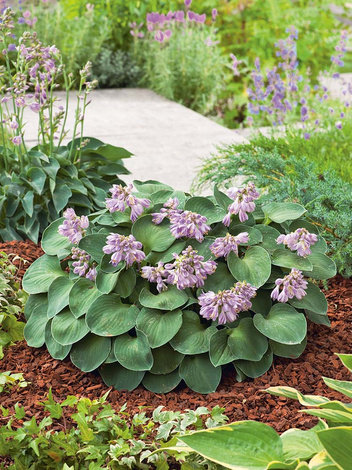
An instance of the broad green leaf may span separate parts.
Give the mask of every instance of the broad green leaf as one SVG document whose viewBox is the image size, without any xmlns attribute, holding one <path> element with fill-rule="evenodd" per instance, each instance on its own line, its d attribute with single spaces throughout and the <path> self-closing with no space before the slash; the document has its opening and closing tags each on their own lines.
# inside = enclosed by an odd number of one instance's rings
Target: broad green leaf
<svg viewBox="0 0 352 470">
<path fill-rule="evenodd" d="M 37 348 L 43 346 L 45 339 L 45 328 L 48 321 L 47 312 L 47 303 L 44 303 L 35 307 L 31 315 L 24 328 L 24 337 L 27 342 L 28 346 Z"/>
<path fill-rule="evenodd" d="M 229 330 L 227 329 L 217 330 L 211 337 L 210 342 L 210 349 L 209 354 L 211 363 L 216 367 L 216 366 L 228 364 L 236 358 L 235 354 L 231 350 L 228 344 L 228 340 L 229 336 L 228 334 Z"/>
<path fill-rule="evenodd" d="M 206 217 L 208 225 L 218 222 L 222 221 L 222 220 L 226 214 L 226 211 L 220 207 L 213 204 L 210 199 L 203 197 L 192 197 L 188 199 L 185 205 L 185 210 L 193 212 L 200 214 L 205 217 Z"/>
<path fill-rule="evenodd" d="M 139 385 L 142 380 L 145 373 L 144 371 L 135 371 L 129 370 L 125 368 L 117 362 L 110 364 L 104 364 L 100 367 L 99 371 L 104 381 L 107 386 L 112 386 L 118 390 L 126 390 L 130 391 L 134 389 Z"/>
<path fill-rule="evenodd" d="M 150 370 L 153 364 L 153 358 L 149 344 L 146 335 L 138 329 L 136 329 L 137 336 L 133 337 L 126 333 L 117 337 L 114 343 L 114 353 L 116 358 L 122 366 L 130 370 L 137 371 L 141 371 Z"/>
<path fill-rule="evenodd" d="M 205 394 L 214 392 L 220 383 L 221 377 L 221 367 L 214 367 L 210 362 L 208 354 L 199 354 L 192 356 L 186 356 L 181 363 L 179 370 L 179 374 L 183 379 L 188 387 L 196 392 Z"/>
<path fill-rule="evenodd" d="M 64 308 L 69 304 L 69 294 L 74 284 L 71 280 L 65 277 L 59 277 L 53 281 L 49 288 L 48 293 L 48 318 L 52 318 Z"/>
<path fill-rule="evenodd" d="M 51 331 L 51 321 L 49 321 L 46 326 L 45 331 L 45 343 L 49 353 L 53 358 L 59 360 L 63 360 L 69 353 L 71 349 L 71 345 L 69 345 L 63 346 L 56 341 L 53 337 Z"/>
<path fill-rule="evenodd" d="M 72 243 L 65 237 L 59 234 L 58 230 L 59 226 L 63 224 L 64 218 L 60 218 L 55 221 L 46 228 L 43 233 L 42 242 L 42 248 L 47 255 L 57 255 L 59 258 L 61 254 L 69 255 L 72 245 Z"/>
<path fill-rule="evenodd" d="M 352 398 L 352 382 L 350 381 L 335 380 L 330 378 L 323 377 L 323 379 L 325 383 L 328 387 L 341 393 L 345 395 L 350 398 Z"/>
<path fill-rule="evenodd" d="M 167 374 L 157 375 L 150 372 L 146 372 L 142 382 L 145 388 L 150 391 L 154 393 L 167 393 L 174 389 L 181 381 L 182 379 L 179 374 L 179 370 L 175 370 Z"/>
<path fill-rule="evenodd" d="M 41 195 L 43 191 L 46 179 L 46 175 L 44 171 L 40 168 L 36 168 L 32 167 L 27 172 L 28 183 L 30 184 L 37 193 L 37 194 Z"/>
<path fill-rule="evenodd" d="M 307 318 L 313 322 L 317 324 L 325 325 L 326 326 L 330 327 L 331 325 L 330 321 L 327 315 L 321 315 L 311 311 L 307 309 L 305 309 L 305 313 Z"/>
<path fill-rule="evenodd" d="M 172 187 L 160 182 L 154 180 L 150 180 L 144 181 L 135 180 L 134 179 L 133 184 L 138 191 L 143 194 L 147 196 L 153 195 L 152 194 L 162 190 L 169 190 L 173 191 Z"/>
<path fill-rule="evenodd" d="M 246 252 L 243 258 L 237 257 L 235 253 L 231 252 L 227 261 L 230 272 L 238 281 L 246 281 L 255 287 L 260 287 L 267 281 L 270 276 L 271 270 L 271 262 L 269 254 L 265 249 L 258 246 L 250 247 Z"/>
<path fill-rule="evenodd" d="M 256 378 L 261 376 L 270 369 L 273 361 L 273 353 L 270 346 L 267 351 L 259 361 L 238 360 L 233 362 L 236 368 L 240 369 L 246 376 L 252 378 Z"/>
<path fill-rule="evenodd" d="M 56 186 L 54 191 L 52 193 L 52 200 L 57 213 L 60 213 L 68 204 L 68 202 L 72 195 L 72 191 L 68 188 L 66 184 L 61 184 Z"/>
<path fill-rule="evenodd" d="M 285 344 L 300 344 L 304 339 L 307 332 L 307 323 L 304 314 L 297 312 L 294 308 L 287 304 L 279 303 L 274 305 L 266 317 L 260 314 L 256 314 L 253 319 L 253 323 L 257 330 L 267 337 L 277 342 Z"/>
<path fill-rule="evenodd" d="M 309 470 L 341 470 L 341 467 L 338 467 L 331 459 L 328 455 L 326 451 L 324 450 L 312 458 L 309 463 Z"/>
<path fill-rule="evenodd" d="M 32 313 L 36 307 L 40 305 L 45 305 L 46 307 L 44 308 L 47 308 L 48 302 L 47 295 L 45 294 L 31 294 L 28 298 L 28 299 L 25 305 L 24 310 L 25 319 L 28 321 Z"/>
<path fill-rule="evenodd" d="M 273 352 L 276 356 L 289 358 L 293 359 L 297 358 L 302 354 L 306 347 L 307 341 L 307 337 L 305 337 L 303 341 L 301 343 L 293 345 L 282 344 L 272 340 L 269 340 L 269 343 Z"/>
<path fill-rule="evenodd" d="M 48 292 L 48 290 L 52 282 L 57 278 L 61 276 L 68 276 L 68 274 L 61 269 L 59 259 L 55 256 L 50 256 L 46 254 L 35 261 L 27 270 L 23 278 L 23 289 L 30 294 L 35 294 Z"/>
<path fill-rule="evenodd" d="M 157 225 L 152 222 L 152 215 L 146 215 L 137 219 L 137 220 L 132 227 L 132 235 L 143 244 L 143 251 L 147 254 L 153 251 L 158 252 L 162 252 L 168 249 L 173 243 L 175 239 L 170 231 L 170 225 L 168 220 L 164 220 L 161 224 Z"/>
<path fill-rule="evenodd" d="M 111 294 L 107 295 L 103 295 L 94 301 L 89 308 L 86 317 L 86 322 L 91 331 L 98 336 L 104 336 L 111 337 L 125 333 L 134 327 L 139 311 L 137 307 L 133 305 L 123 304 L 119 296 L 115 294 Z"/>
<path fill-rule="evenodd" d="M 53 337 L 57 342 L 63 346 L 69 345 L 77 342 L 81 340 L 89 331 L 89 329 L 85 322 L 85 318 L 77 318 L 71 313 L 69 309 L 65 309 L 54 317 L 52 321 L 51 332 Z"/>
<path fill-rule="evenodd" d="M 120 274 L 120 271 L 115 273 L 107 273 L 101 270 L 99 270 L 96 279 L 96 286 L 99 291 L 103 294 L 108 294 L 115 288 L 118 278 Z"/>
<path fill-rule="evenodd" d="M 284 222 L 297 219 L 306 212 L 305 208 L 299 204 L 295 203 L 287 202 L 281 203 L 277 202 L 272 202 L 261 207 L 266 217 L 272 221 L 281 224 Z"/>
<path fill-rule="evenodd" d="M 310 282 L 309 281 L 306 291 L 306 295 L 300 300 L 294 298 L 289 300 L 289 303 L 296 308 L 303 309 L 307 309 L 316 313 L 320 315 L 326 315 L 328 308 L 328 304 L 325 296 L 318 286 Z"/>
<path fill-rule="evenodd" d="M 260 361 L 268 348 L 268 342 L 266 337 L 264 336 L 254 327 L 252 318 L 242 318 L 240 321 L 238 326 L 230 330 L 228 344 L 233 354 L 235 355 L 236 359 L 242 359 L 252 361 Z"/>
<path fill-rule="evenodd" d="M 260 246 L 270 252 L 275 250 L 278 249 L 284 249 L 284 245 L 278 245 L 276 241 L 280 234 L 280 232 L 273 227 L 266 225 L 259 224 L 255 226 L 255 229 L 261 232 L 263 238 L 260 244 Z"/>
<path fill-rule="evenodd" d="M 291 387 L 281 386 L 276 387 L 271 387 L 265 390 L 267 392 L 273 395 L 280 396 L 292 399 L 297 400 L 304 406 L 319 406 L 323 404 L 329 403 L 330 401 L 329 399 L 321 396 L 313 395 L 304 395 L 295 389 Z"/>
<path fill-rule="evenodd" d="M 263 423 L 252 421 L 240 421 L 228 425 L 192 433 L 185 436 L 180 436 L 179 439 L 195 451 L 204 457 L 220 465 L 233 470 L 265 470 L 272 460 L 283 461 L 283 450 L 281 441 L 279 435 L 269 426 Z"/>
<path fill-rule="evenodd" d="M 352 354 L 343 354 L 335 353 L 339 358 L 345 367 L 348 368 L 349 371 L 352 372 Z"/>
<path fill-rule="evenodd" d="M 136 271 L 134 267 L 129 267 L 131 268 L 125 269 L 120 271 L 115 288 L 114 287 L 114 292 L 118 294 L 120 297 L 125 298 L 129 297 L 133 291 L 136 284 Z"/>
<path fill-rule="evenodd" d="M 236 282 L 236 281 L 229 271 L 226 263 L 222 262 L 217 262 L 216 271 L 211 275 L 207 277 L 204 282 L 204 290 L 209 291 L 217 292 L 223 290 L 227 290 L 232 288 Z"/>
<path fill-rule="evenodd" d="M 215 199 L 219 206 L 223 208 L 226 212 L 228 210 L 228 206 L 233 203 L 233 200 L 230 198 L 224 193 L 218 189 L 217 185 L 214 185 L 214 195 Z"/>
<path fill-rule="evenodd" d="M 157 348 L 169 342 L 176 334 L 179 331 L 182 324 L 182 312 L 178 309 L 172 311 L 164 312 L 154 309 L 143 308 L 140 312 L 137 318 L 136 323 L 137 328 L 145 333 L 149 343 L 152 348 Z"/>
<path fill-rule="evenodd" d="M 22 204 L 25 211 L 28 215 L 30 217 L 32 217 L 33 213 L 33 205 L 34 195 L 33 191 L 27 191 L 24 196 L 22 200 Z"/>
<path fill-rule="evenodd" d="M 161 253 L 156 252 L 152 252 L 146 257 L 146 261 L 152 265 L 157 265 L 158 262 L 161 261 L 164 263 L 168 263 L 173 261 L 174 260 L 173 253 L 180 254 L 183 249 L 184 249 L 186 245 L 186 241 L 175 241 L 173 245 L 165 251 Z"/>
<path fill-rule="evenodd" d="M 298 429 L 290 429 L 281 435 L 281 439 L 283 446 L 285 461 L 288 461 L 296 459 L 304 460 L 308 460 L 318 453 L 324 449 L 318 438 L 317 434 L 313 430 L 305 431 Z"/>
<path fill-rule="evenodd" d="M 317 252 L 313 253 L 307 257 L 312 264 L 314 268 L 310 271 L 303 271 L 303 274 L 308 277 L 319 280 L 323 280 L 328 279 L 336 275 L 336 266 L 333 260 L 328 257 L 322 253 Z"/>
<path fill-rule="evenodd" d="M 272 257 L 272 263 L 273 265 L 291 269 L 291 268 L 295 268 L 300 270 L 311 271 L 313 267 L 311 262 L 306 258 L 299 256 L 295 253 L 288 250 L 278 249 L 273 252 Z"/>
<path fill-rule="evenodd" d="M 150 371 L 153 374 L 159 375 L 160 374 L 168 374 L 176 369 L 179 365 L 184 357 L 184 355 L 176 351 L 168 344 L 165 344 L 162 346 L 152 350 L 153 360 L 153 365 Z"/>
<path fill-rule="evenodd" d="M 330 429 L 322 430 L 317 433 L 318 437 L 328 454 L 331 458 L 341 469 L 345 470 L 349 470 L 351 467 L 351 459 L 352 437 L 352 426 L 343 426 L 345 427 L 334 428 Z"/>
<path fill-rule="evenodd" d="M 86 278 L 82 277 L 75 282 L 69 293 L 69 303 L 70 309 L 73 315 L 78 318 L 87 313 L 89 308 L 96 299 L 102 295 L 97 288 L 94 282 Z"/>
<path fill-rule="evenodd" d="M 99 336 L 89 333 L 82 340 L 72 346 L 70 357 L 71 360 L 74 365 L 84 372 L 89 372 L 98 368 L 105 360 L 108 356 L 111 348 L 111 339 L 109 338 Z"/>
<path fill-rule="evenodd" d="M 295 220 L 290 224 L 289 228 L 290 232 L 293 232 L 300 228 L 304 228 L 308 230 L 310 233 L 319 234 L 319 230 L 317 226 L 309 222 L 306 219 L 302 218 L 304 219 L 299 219 Z"/>
<path fill-rule="evenodd" d="M 100 263 L 104 254 L 103 248 L 107 243 L 107 236 L 103 234 L 90 234 L 92 235 L 87 235 L 80 240 L 79 244 L 79 248 L 85 251 L 98 263 Z"/>
<path fill-rule="evenodd" d="M 249 242 L 244 244 L 240 244 L 240 246 L 255 245 L 259 244 L 262 241 L 263 237 L 261 232 L 255 228 L 248 226 L 240 224 L 241 225 L 231 225 L 230 233 L 236 236 L 240 234 L 240 233 L 247 232 L 249 237 Z"/>
<path fill-rule="evenodd" d="M 207 324 L 201 322 L 198 314 L 189 310 L 182 311 L 183 318 L 182 325 L 177 334 L 170 341 L 171 346 L 180 353 L 191 355 L 204 353 L 209 351 L 210 345 L 210 338 L 216 331 L 216 326 L 207 326 Z"/>
<path fill-rule="evenodd" d="M 335 409 L 309 409 L 307 410 L 300 410 L 304 413 L 310 414 L 310 415 L 318 417 L 327 421 L 330 427 L 335 426 L 340 426 L 344 425 L 352 427 L 352 414 L 350 410 L 346 411 L 342 411 Z"/>
<path fill-rule="evenodd" d="M 139 301 L 141 305 L 148 308 L 168 311 L 177 309 L 186 303 L 188 299 L 188 295 L 183 291 L 178 290 L 175 286 L 170 286 L 167 290 L 155 295 L 150 292 L 147 288 L 143 288 L 141 292 L 139 297 Z"/>
<path fill-rule="evenodd" d="M 260 313 L 264 315 L 267 315 L 272 307 L 271 291 L 261 289 L 256 292 L 256 293 L 255 297 L 250 300 L 252 304 L 251 311 L 256 313 Z"/>
</svg>

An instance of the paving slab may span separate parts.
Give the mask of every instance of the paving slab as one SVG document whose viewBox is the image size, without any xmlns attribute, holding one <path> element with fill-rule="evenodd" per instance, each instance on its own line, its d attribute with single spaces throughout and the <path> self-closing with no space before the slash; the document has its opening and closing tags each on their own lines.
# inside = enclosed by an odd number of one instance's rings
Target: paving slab
<svg viewBox="0 0 352 470">
<path fill-rule="evenodd" d="M 162 181 L 180 190 L 188 191 L 203 159 L 214 153 L 216 144 L 225 144 L 246 142 L 246 138 L 234 131 L 226 128 L 199 114 L 179 104 L 166 99 L 147 89 L 113 89 L 95 90 L 90 94 L 91 103 L 87 109 L 85 124 L 85 135 L 97 138 L 113 145 L 124 147 L 135 155 L 126 161 L 126 165 L 133 174 L 123 178 L 127 183 L 135 179 L 154 179 Z M 37 116 L 27 110 L 26 141 L 35 141 L 37 125 Z M 68 120 L 68 128 L 73 129 L 75 103 L 78 95 L 71 91 Z M 58 93 L 60 104 L 64 105 L 64 93 Z"/>
</svg>

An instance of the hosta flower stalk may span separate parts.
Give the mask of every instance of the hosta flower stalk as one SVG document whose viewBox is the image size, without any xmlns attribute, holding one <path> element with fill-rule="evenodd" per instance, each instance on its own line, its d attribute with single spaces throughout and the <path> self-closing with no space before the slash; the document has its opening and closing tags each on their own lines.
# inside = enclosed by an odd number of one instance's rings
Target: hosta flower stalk
<svg viewBox="0 0 352 470">
<path fill-rule="evenodd" d="M 272 299 L 282 303 L 286 302 L 290 299 L 296 298 L 300 300 L 307 294 L 306 290 L 308 283 L 304 278 L 302 272 L 296 268 L 292 268 L 291 272 L 283 278 L 280 278 L 275 281 L 276 286 L 270 295 Z"/>
<path fill-rule="evenodd" d="M 228 212 L 223 220 L 223 224 L 228 227 L 230 224 L 232 215 L 238 215 L 241 222 L 248 220 L 248 215 L 246 214 L 253 212 L 255 209 L 255 205 L 254 201 L 259 198 L 260 195 L 253 183 L 248 183 L 245 188 L 232 188 L 227 191 L 227 195 L 235 201 L 228 206 Z"/>
<path fill-rule="evenodd" d="M 142 250 L 142 243 L 136 240 L 133 235 L 125 236 L 121 235 L 117 233 L 111 233 L 107 238 L 107 244 L 103 248 L 103 252 L 106 254 L 112 254 L 110 262 L 115 268 L 121 261 L 125 261 L 127 267 L 132 266 L 135 262 L 139 263 L 145 258 L 145 254 Z"/>
<path fill-rule="evenodd" d="M 70 242 L 74 244 L 78 244 L 79 242 L 86 233 L 86 230 L 89 226 L 89 220 L 87 216 L 77 216 L 74 209 L 68 208 L 63 214 L 65 218 L 63 224 L 59 226 L 58 230 L 59 234 L 68 238 Z"/>
<path fill-rule="evenodd" d="M 249 237 L 248 232 L 243 232 L 235 236 L 228 233 L 225 237 L 217 238 L 213 244 L 209 247 L 213 255 L 217 257 L 223 257 L 227 258 L 230 253 L 233 252 L 238 256 L 238 248 L 240 244 L 245 244 L 249 242 Z"/>
<path fill-rule="evenodd" d="M 286 235 L 282 234 L 276 240 L 278 244 L 282 244 L 286 245 L 289 249 L 293 251 L 297 251 L 297 256 L 305 257 L 311 254 L 310 246 L 315 244 L 318 240 L 317 234 L 310 233 L 306 228 L 300 228 Z"/>
<path fill-rule="evenodd" d="M 118 185 L 114 184 L 110 190 L 112 197 L 110 198 L 106 198 L 106 206 L 111 213 L 116 211 L 123 212 L 129 207 L 131 211 L 130 218 L 132 222 L 135 222 L 140 215 L 142 215 L 144 208 L 148 208 L 150 204 L 150 200 L 143 198 L 137 198 L 136 196 L 132 195 L 133 185 L 131 184 L 127 186 Z"/>
</svg>

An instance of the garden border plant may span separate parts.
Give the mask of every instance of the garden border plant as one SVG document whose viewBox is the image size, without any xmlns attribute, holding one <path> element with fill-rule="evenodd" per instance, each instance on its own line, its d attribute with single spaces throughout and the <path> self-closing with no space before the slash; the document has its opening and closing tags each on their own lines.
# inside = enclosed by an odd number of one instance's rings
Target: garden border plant
<svg viewBox="0 0 352 470">
<path fill-rule="evenodd" d="M 223 365 L 235 366 L 238 380 L 248 377 L 258 377 L 270 368 L 274 355 L 295 358 L 302 353 L 306 346 L 307 317 L 314 322 L 328 325 L 327 302 L 316 282 L 336 275 L 335 263 L 325 255 L 327 246 L 317 229 L 304 218 L 305 209 L 297 203 L 271 203 L 256 207 L 254 201 L 260 196 L 252 183 L 241 189 L 232 188 L 227 195 L 215 188 L 213 197 L 193 197 L 156 181 L 134 182 L 137 193 L 132 193 L 133 188 L 114 185 L 110 190 L 112 196 L 106 199 L 107 209 L 79 218 L 71 208 L 44 231 L 42 245 L 45 254 L 33 263 L 24 276 L 23 287 L 30 295 L 25 310 L 26 320 L 25 337 L 30 347 L 42 347 L 44 342 L 53 358 L 62 359 L 69 355 L 75 366 L 86 372 L 98 369 L 105 383 L 120 389 L 132 390 L 141 383 L 152 392 L 169 392 L 183 380 L 190 388 L 201 393 L 213 392 L 220 383 Z"/>
</svg>

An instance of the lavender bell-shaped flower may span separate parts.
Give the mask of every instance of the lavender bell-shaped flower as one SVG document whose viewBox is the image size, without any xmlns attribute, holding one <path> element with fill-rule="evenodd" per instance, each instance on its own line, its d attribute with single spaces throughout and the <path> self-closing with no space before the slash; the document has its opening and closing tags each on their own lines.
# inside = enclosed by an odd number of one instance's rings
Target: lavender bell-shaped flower
<svg viewBox="0 0 352 470">
<path fill-rule="evenodd" d="M 217 238 L 214 242 L 209 248 L 213 255 L 217 257 L 223 257 L 227 258 L 231 251 L 238 255 L 238 247 L 240 244 L 244 244 L 248 243 L 249 239 L 248 232 L 243 232 L 235 236 L 228 233 L 225 237 Z"/>
<path fill-rule="evenodd" d="M 110 262 L 115 268 L 121 261 L 125 261 L 127 267 L 132 265 L 135 262 L 140 263 L 145 257 L 145 253 L 141 251 L 142 247 L 142 243 L 136 240 L 133 235 L 125 236 L 121 235 L 117 233 L 111 233 L 107 238 L 107 244 L 103 248 L 103 252 L 106 254 L 112 254 Z"/>
<path fill-rule="evenodd" d="M 77 216 L 73 208 L 68 208 L 63 214 L 65 218 L 63 224 L 59 226 L 58 230 L 59 234 L 68 238 L 72 244 L 78 244 L 79 242 L 86 233 L 86 229 L 88 228 L 89 224 L 89 220 L 87 216 Z"/>
<path fill-rule="evenodd" d="M 301 271 L 295 268 L 292 268 L 291 272 L 283 278 L 280 278 L 275 281 L 276 286 L 271 294 L 271 298 L 279 302 L 284 303 L 291 299 L 295 297 L 300 301 L 306 294 L 306 289 L 308 284 L 306 280 L 305 280 Z"/>
<path fill-rule="evenodd" d="M 175 238 L 187 237 L 188 238 L 194 238 L 200 242 L 204 240 L 204 235 L 209 231 L 211 227 L 207 223 L 207 218 L 201 215 L 194 212 L 188 211 L 179 212 L 177 211 L 172 211 L 169 215 L 170 220 L 171 224 L 170 230 L 172 234 Z"/>
<path fill-rule="evenodd" d="M 113 196 L 110 198 L 106 198 L 106 206 L 111 213 L 117 211 L 124 212 L 128 206 L 131 210 L 130 218 L 134 223 L 143 212 L 144 208 L 148 208 L 150 204 L 150 200 L 143 198 L 138 198 L 130 193 L 133 191 L 133 185 L 131 184 L 125 187 L 121 185 L 115 185 L 109 190 Z"/>
<path fill-rule="evenodd" d="M 276 240 L 278 244 L 282 244 L 287 245 L 289 249 L 293 251 L 297 250 L 297 255 L 305 257 L 311 254 L 310 246 L 314 244 L 318 241 L 317 235 L 309 232 L 304 228 L 300 228 L 286 235 L 282 234 Z"/>
<path fill-rule="evenodd" d="M 223 223 L 225 226 L 229 226 L 231 221 L 231 215 L 239 215 L 239 220 L 243 222 L 249 219 L 247 213 L 252 213 L 255 209 L 255 204 L 253 201 L 259 198 L 260 195 L 256 189 L 253 183 L 248 183 L 246 187 L 241 189 L 235 188 L 231 188 L 227 191 L 227 195 L 235 201 L 228 206 L 228 211 L 227 215 L 223 218 Z"/>
<path fill-rule="evenodd" d="M 161 223 L 165 218 L 170 218 L 173 212 L 181 213 L 183 211 L 178 209 L 177 209 L 179 205 L 179 201 L 177 197 L 173 198 L 170 198 L 166 203 L 165 202 L 159 213 L 153 213 L 152 215 L 152 219 L 153 223 L 157 225 Z"/>
<path fill-rule="evenodd" d="M 157 284 L 157 289 L 159 293 L 167 289 L 166 280 L 169 274 L 165 268 L 163 262 L 159 261 L 157 267 L 150 266 L 146 266 L 142 267 L 141 272 L 141 276 L 146 279 L 150 282 Z"/>
<path fill-rule="evenodd" d="M 72 259 L 78 260 L 72 263 L 74 273 L 82 277 L 85 277 L 90 280 L 95 281 L 97 274 L 96 263 L 91 261 L 91 256 L 83 250 L 81 250 L 74 246 L 71 250 L 72 255 Z"/>
</svg>

